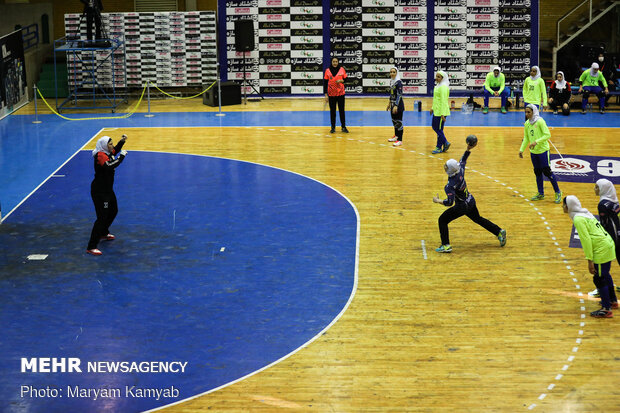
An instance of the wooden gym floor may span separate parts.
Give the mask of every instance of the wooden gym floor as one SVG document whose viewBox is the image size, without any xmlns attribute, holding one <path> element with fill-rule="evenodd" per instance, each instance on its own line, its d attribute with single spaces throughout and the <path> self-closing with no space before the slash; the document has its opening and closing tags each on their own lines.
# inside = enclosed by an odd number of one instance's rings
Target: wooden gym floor
<svg viewBox="0 0 620 413">
<path fill-rule="evenodd" d="M 598 300 L 586 296 L 594 288 L 582 250 L 568 247 L 572 223 L 552 200 L 553 190 L 545 181 L 546 200 L 534 203 L 526 199 L 537 191 L 529 157 L 517 158 L 524 130 L 518 126 L 446 126 L 445 132 L 452 145 L 448 153 L 431 155 L 435 140 L 431 127 L 405 124 L 404 145 L 400 149 L 390 148 L 391 126 L 350 126 L 351 134 L 329 134 L 328 127 L 260 126 L 178 128 L 171 137 L 169 129 L 138 127 L 122 130 L 132 136 L 125 149 L 178 152 L 236 159 L 277 167 L 310 177 L 341 191 L 358 209 L 360 218 L 358 286 L 348 310 L 324 335 L 278 364 L 233 384 L 164 409 L 169 412 L 315 411 L 320 412 L 511 412 L 520 411 L 569 412 L 620 411 L 620 312 L 612 319 L 592 319 L 588 313 L 598 307 Z M 459 160 L 465 148 L 465 136 L 474 133 L 480 141 L 469 158 L 466 179 L 482 215 L 508 231 L 508 243 L 501 249 L 496 238 L 464 217 L 449 225 L 453 254 L 438 254 L 433 250 L 440 245 L 437 218 L 446 208 L 431 201 L 436 192 L 443 198 L 446 178 L 442 165 L 451 157 Z M 561 153 L 619 157 L 620 137 L 616 128 L 553 128 L 551 138 Z M 281 99 L 224 108 L 229 112 L 322 110 L 322 102 Z M 595 214 L 598 200 L 593 191 L 593 184 L 560 182 L 563 193 L 577 195 L 584 206 Z M 151 110 L 161 112 L 214 111 L 195 102 L 176 103 L 154 102 Z M 385 99 L 348 99 L 348 110 L 384 110 Z M 614 263 L 611 274 L 620 281 L 619 267 Z M 94 147 L 94 138 L 86 148 Z"/>
</svg>

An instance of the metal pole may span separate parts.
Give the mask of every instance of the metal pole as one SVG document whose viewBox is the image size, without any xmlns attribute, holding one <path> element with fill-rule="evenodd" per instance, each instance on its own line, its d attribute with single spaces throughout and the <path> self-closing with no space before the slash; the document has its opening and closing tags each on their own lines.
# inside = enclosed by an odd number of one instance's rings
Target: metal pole
<svg viewBox="0 0 620 413">
<path fill-rule="evenodd" d="M 215 115 L 219 117 L 226 116 L 222 111 L 221 106 L 221 89 L 220 68 L 220 64 L 218 61 L 217 66 L 217 76 L 218 94 L 218 98 L 219 112 Z"/>
<path fill-rule="evenodd" d="M 244 50 L 243 55 L 243 95 L 244 105 L 247 105 L 246 86 L 246 63 L 245 56 L 246 58 L 246 53 Z"/>
<path fill-rule="evenodd" d="M 42 123 L 42 122 L 38 120 L 37 98 L 37 87 L 35 83 L 33 87 L 34 92 L 34 96 L 35 114 L 35 120 L 31 123 L 37 124 Z"/>
<path fill-rule="evenodd" d="M 153 116 L 155 115 L 151 114 L 150 103 L 150 80 L 147 80 L 147 95 L 148 113 L 144 116 L 147 117 L 155 117 Z"/>
</svg>

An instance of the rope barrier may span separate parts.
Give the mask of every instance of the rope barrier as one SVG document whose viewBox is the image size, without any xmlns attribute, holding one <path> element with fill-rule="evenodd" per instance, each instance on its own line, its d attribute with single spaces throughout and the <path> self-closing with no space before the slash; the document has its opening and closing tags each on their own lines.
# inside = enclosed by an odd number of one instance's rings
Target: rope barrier
<svg viewBox="0 0 620 413">
<path fill-rule="evenodd" d="M 176 97 L 164 91 L 158 87 L 155 83 L 148 81 L 151 85 L 152 85 L 159 91 L 165 95 L 175 99 L 183 100 L 195 98 L 202 95 L 203 94 L 213 87 L 217 82 L 218 81 L 214 81 L 208 88 L 196 95 L 188 97 Z"/>
<path fill-rule="evenodd" d="M 134 108 L 127 113 L 121 116 L 105 117 L 76 118 L 70 118 L 62 115 L 52 108 L 37 87 L 37 92 L 45 104 L 50 110 L 53 113 L 63 119 L 71 121 L 97 120 L 121 119 L 125 119 L 133 115 L 137 110 L 144 96 L 146 90 L 147 84 L 145 83 L 143 90 L 139 99 Z"/>
</svg>

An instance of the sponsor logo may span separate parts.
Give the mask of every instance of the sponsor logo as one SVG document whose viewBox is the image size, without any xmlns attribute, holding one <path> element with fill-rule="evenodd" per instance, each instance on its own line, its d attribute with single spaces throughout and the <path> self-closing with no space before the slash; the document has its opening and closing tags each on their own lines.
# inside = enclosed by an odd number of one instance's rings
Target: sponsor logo
<svg viewBox="0 0 620 413">
<path fill-rule="evenodd" d="M 558 180 L 572 182 L 578 182 L 593 183 L 602 178 L 606 178 L 616 185 L 620 183 L 620 158 L 614 157 L 604 157 L 573 155 L 564 155 L 562 159 L 557 155 L 550 155 L 551 160 L 550 162 L 552 171 L 557 175 Z"/>
</svg>

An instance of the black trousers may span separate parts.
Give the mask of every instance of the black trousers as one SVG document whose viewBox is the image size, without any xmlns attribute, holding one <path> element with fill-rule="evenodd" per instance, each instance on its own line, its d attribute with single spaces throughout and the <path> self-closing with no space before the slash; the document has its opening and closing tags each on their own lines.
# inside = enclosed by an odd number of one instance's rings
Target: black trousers
<svg viewBox="0 0 620 413">
<path fill-rule="evenodd" d="M 87 39 L 92 41 L 92 26 L 94 21 L 95 27 L 95 39 L 101 39 L 101 16 L 99 11 L 93 8 L 87 8 L 85 9 L 87 24 L 86 22 L 87 28 Z"/>
<path fill-rule="evenodd" d="M 404 130 L 402 119 L 403 119 L 404 109 L 404 105 L 399 105 L 396 115 L 392 112 L 393 106 L 390 107 L 390 112 L 394 128 L 394 133 L 398 140 L 402 141 L 403 134 Z"/>
<path fill-rule="evenodd" d="M 346 127 L 345 116 L 345 95 L 340 96 L 328 96 L 330 111 L 331 128 L 335 130 L 336 122 L 336 104 L 339 110 L 341 127 Z"/>
<path fill-rule="evenodd" d="M 91 195 L 95 208 L 97 218 L 93 226 L 87 249 L 96 249 L 100 239 L 108 234 L 110 225 L 112 224 L 118 212 L 117 200 L 114 192 L 108 193 L 96 193 L 91 191 Z"/>
<path fill-rule="evenodd" d="M 570 103 L 568 100 L 560 99 L 554 99 L 554 101 L 548 104 L 553 111 L 561 110 L 564 115 L 570 115 Z M 567 104 L 568 108 L 564 109 L 562 105 Z"/>
<path fill-rule="evenodd" d="M 464 202 L 457 202 L 455 205 L 448 209 L 439 217 L 438 221 L 442 245 L 449 244 L 449 235 L 448 224 L 452 221 L 464 215 L 496 236 L 499 235 L 501 228 L 495 224 L 483 217 L 481 217 L 478 210 L 474 199 L 468 204 Z"/>
</svg>

